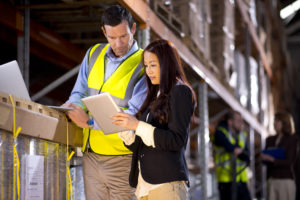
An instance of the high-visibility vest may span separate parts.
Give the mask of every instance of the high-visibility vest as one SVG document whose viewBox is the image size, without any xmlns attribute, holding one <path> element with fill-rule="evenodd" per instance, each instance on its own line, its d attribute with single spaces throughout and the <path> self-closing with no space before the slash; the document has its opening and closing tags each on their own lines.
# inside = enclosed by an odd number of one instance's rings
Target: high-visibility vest
<svg viewBox="0 0 300 200">
<path fill-rule="evenodd" d="M 89 55 L 89 63 L 88 78 L 88 96 L 94 95 L 105 92 L 109 92 L 119 107 L 120 107 L 124 110 L 129 108 L 128 103 L 132 95 L 134 87 L 144 73 L 144 69 L 140 63 L 143 50 L 141 49 L 138 50 L 131 55 L 122 63 L 118 67 L 112 75 L 104 82 L 105 70 L 105 53 L 110 44 L 98 44 L 91 48 Z M 105 135 L 102 131 L 91 129 L 83 128 L 83 144 L 82 151 L 84 152 L 86 148 L 87 142 L 89 142 L 90 148 L 96 153 L 104 155 L 121 155 L 132 154 L 132 152 L 125 147 L 122 140 L 119 138 L 117 133 L 113 134 Z"/>
<path fill-rule="evenodd" d="M 233 180 L 232 176 L 233 172 L 232 170 L 233 158 L 233 153 L 231 153 L 227 152 L 224 148 L 220 146 L 214 145 L 215 156 L 216 172 L 218 182 L 224 182 L 222 183 L 232 182 Z M 246 166 L 247 166 L 245 162 L 244 162 L 238 158 L 236 158 L 236 182 L 247 182 L 248 180 L 248 176 Z M 240 132 L 238 138 L 238 144 L 241 148 L 245 148 L 247 140 L 247 134 L 244 132 Z M 227 129 L 222 127 L 219 127 L 216 129 L 224 133 L 226 137 L 230 142 L 230 143 L 234 145 L 235 143 L 235 139 Z"/>
</svg>

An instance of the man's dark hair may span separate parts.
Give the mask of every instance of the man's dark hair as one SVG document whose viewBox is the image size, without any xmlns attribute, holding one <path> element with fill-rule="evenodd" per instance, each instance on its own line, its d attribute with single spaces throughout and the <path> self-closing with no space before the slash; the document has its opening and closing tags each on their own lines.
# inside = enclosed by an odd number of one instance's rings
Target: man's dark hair
<svg viewBox="0 0 300 200">
<path fill-rule="evenodd" d="M 104 25 L 115 26 L 116 26 L 122 23 L 124 20 L 128 22 L 129 28 L 132 28 L 133 22 L 134 24 L 133 19 L 131 13 L 125 8 L 119 5 L 115 5 L 111 6 L 105 10 L 102 16 L 101 26 L 104 27 Z"/>
<path fill-rule="evenodd" d="M 241 113 L 237 111 L 230 109 L 228 112 L 228 114 L 227 112 L 224 118 L 225 121 L 229 120 L 233 120 L 234 119 L 234 115 L 237 114 L 237 115 L 241 115 Z"/>
</svg>

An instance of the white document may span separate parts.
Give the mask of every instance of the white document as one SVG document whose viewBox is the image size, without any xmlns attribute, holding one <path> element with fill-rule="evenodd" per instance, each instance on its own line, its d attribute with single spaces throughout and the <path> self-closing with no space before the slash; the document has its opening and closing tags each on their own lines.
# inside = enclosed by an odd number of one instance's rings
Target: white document
<svg viewBox="0 0 300 200">
<path fill-rule="evenodd" d="M 82 99 L 82 101 L 85 105 L 93 117 L 93 118 L 97 123 L 100 127 L 104 134 L 110 134 L 128 130 L 122 127 L 116 125 L 112 123 L 111 117 L 117 113 L 122 111 L 115 102 L 109 93 L 103 93 L 101 94 L 95 95 L 87 97 Z"/>
<path fill-rule="evenodd" d="M 44 196 L 44 156 L 34 155 L 24 155 L 22 160 L 23 162 L 23 171 L 22 176 L 23 174 L 22 191 L 23 189 L 22 195 L 25 200 L 43 200 Z"/>
<path fill-rule="evenodd" d="M 55 110 L 57 110 L 61 112 L 65 112 L 73 110 L 75 108 L 70 107 L 56 106 L 47 105 L 49 106 L 46 106 Z"/>
</svg>

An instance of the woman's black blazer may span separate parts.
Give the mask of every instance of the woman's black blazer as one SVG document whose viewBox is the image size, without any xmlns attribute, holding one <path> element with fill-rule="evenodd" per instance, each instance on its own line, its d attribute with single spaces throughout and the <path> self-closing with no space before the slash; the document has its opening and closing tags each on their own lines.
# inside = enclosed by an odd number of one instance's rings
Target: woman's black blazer
<svg viewBox="0 0 300 200">
<path fill-rule="evenodd" d="M 140 137 L 136 135 L 134 144 L 127 146 L 133 153 L 131 169 L 129 180 L 130 185 L 133 187 L 137 187 L 138 173 L 139 175 L 138 161 L 140 161 L 141 171 L 141 175 L 146 182 L 153 184 L 157 184 L 175 181 L 182 181 L 180 180 L 188 181 L 188 170 L 184 153 L 188 139 L 191 117 L 194 110 L 194 102 L 192 93 L 189 87 L 185 85 L 177 85 L 170 91 L 169 105 L 170 110 L 168 123 L 162 124 L 155 120 L 150 112 L 147 122 L 148 123 L 155 127 L 154 134 L 154 138 L 155 148 L 150 147 L 145 145 Z M 144 112 L 140 118 L 141 121 L 146 121 L 147 114 L 149 113 L 149 109 Z"/>
</svg>

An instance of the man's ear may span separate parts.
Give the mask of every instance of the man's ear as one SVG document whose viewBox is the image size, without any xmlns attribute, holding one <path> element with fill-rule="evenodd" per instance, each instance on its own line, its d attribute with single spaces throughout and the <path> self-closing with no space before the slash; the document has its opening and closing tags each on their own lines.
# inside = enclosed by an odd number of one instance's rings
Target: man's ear
<svg viewBox="0 0 300 200">
<path fill-rule="evenodd" d="M 104 25 L 103 27 L 102 25 L 101 29 L 103 33 L 105 36 L 106 37 L 107 37 L 105 29 Z"/>
<path fill-rule="evenodd" d="M 133 23 L 131 30 L 131 32 L 134 36 L 136 29 L 136 23 Z"/>
</svg>

